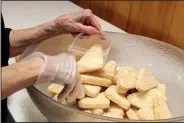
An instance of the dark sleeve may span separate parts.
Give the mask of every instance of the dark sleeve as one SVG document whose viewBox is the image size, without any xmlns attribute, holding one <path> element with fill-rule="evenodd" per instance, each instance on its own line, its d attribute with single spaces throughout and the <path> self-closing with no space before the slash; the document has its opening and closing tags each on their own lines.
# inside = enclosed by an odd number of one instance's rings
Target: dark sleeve
<svg viewBox="0 0 184 123">
<path fill-rule="evenodd" d="M 10 45 L 9 36 L 11 29 L 9 28 L 5 28 L 4 21 L 1 13 L 1 33 L 2 39 L 1 37 L 1 42 L 2 46 L 1 44 L 2 53 L 0 54 L 2 54 L 1 59 L 1 66 L 7 66 L 8 64 L 8 62 L 10 54 Z"/>
<path fill-rule="evenodd" d="M 5 28 L 4 21 L 1 13 L 1 56 L 2 54 L 1 59 L 1 67 L 9 65 L 8 64 L 9 57 L 10 51 L 9 53 L 10 45 L 9 36 L 11 29 L 7 28 Z M 2 101 L 1 99 L 1 121 L 4 122 L 15 122 L 7 107 L 7 99 L 3 99 Z"/>
</svg>

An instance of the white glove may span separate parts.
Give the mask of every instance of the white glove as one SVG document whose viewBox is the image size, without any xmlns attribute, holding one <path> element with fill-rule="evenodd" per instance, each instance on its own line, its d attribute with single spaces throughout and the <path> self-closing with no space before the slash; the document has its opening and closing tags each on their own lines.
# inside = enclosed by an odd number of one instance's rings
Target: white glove
<svg viewBox="0 0 184 123">
<path fill-rule="evenodd" d="M 52 56 L 46 55 L 40 52 L 35 52 L 22 59 L 22 60 L 26 60 L 31 59 L 36 57 L 40 57 L 43 58 L 44 62 L 44 64 L 41 68 L 40 72 L 38 76 L 35 84 L 38 84 L 47 82 L 51 82 L 65 85 L 64 89 L 62 91 L 58 96 L 58 100 L 62 102 L 63 100 L 67 98 L 67 101 L 70 102 L 77 98 L 79 99 L 83 97 L 84 95 L 84 91 L 83 86 L 80 81 L 79 74 L 77 67 L 76 61 L 74 56 L 73 56 L 69 53 L 62 53 L 58 55 L 54 56 Z"/>
</svg>

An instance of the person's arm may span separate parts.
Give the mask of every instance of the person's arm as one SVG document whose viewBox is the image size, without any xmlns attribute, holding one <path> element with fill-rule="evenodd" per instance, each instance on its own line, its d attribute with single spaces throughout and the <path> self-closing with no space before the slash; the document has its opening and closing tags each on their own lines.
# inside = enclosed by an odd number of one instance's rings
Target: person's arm
<svg viewBox="0 0 184 123">
<path fill-rule="evenodd" d="M 64 15 L 57 18 L 49 22 L 30 28 L 27 29 L 13 30 L 10 32 L 9 40 L 10 38 L 10 57 L 13 57 L 20 54 L 21 53 L 30 45 L 34 43 L 38 43 L 42 41 L 63 33 L 76 34 L 80 33 L 81 32 L 87 34 L 102 34 L 100 25 L 95 18 L 92 12 L 88 9 L 81 12 L 78 12 Z"/>
<path fill-rule="evenodd" d="M 79 77 L 79 73 L 77 68 L 77 64 L 75 58 L 72 54 L 68 53 L 62 53 L 54 56 L 50 56 L 40 52 L 34 52 L 33 54 L 27 55 L 23 58 L 20 58 L 20 62 L 9 66 L 5 67 L 2 68 L 2 99 L 3 99 L 16 92 L 17 91 L 27 87 L 36 84 L 34 85 L 41 84 L 47 82 L 60 84 L 65 85 L 64 89 L 60 93 L 60 95 L 58 95 L 59 99 L 61 102 L 65 99 L 67 98 L 67 101 L 71 102 L 77 98 L 83 98 L 85 94 L 82 84 L 80 81 Z"/>
<path fill-rule="evenodd" d="M 39 75 L 40 69 L 44 62 L 42 58 L 38 57 L 37 57 L 30 60 L 20 62 L 9 66 L 3 67 L 2 68 L 2 99 L 6 98 L 7 97 L 17 91 L 27 87 L 34 84 L 36 80 L 38 75 Z"/>
<path fill-rule="evenodd" d="M 57 29 L 55 23 L 52 21 L 30 28 L 17 30 L 11 30 L 9 37 L 10 41 L 10 57 L 13 57 L 20 54 L 21 53 L 30 45 L 34 43 L 38 43 L 46 39 L 48 39 L 62 33 L 61 30 Z"/>
</svg>

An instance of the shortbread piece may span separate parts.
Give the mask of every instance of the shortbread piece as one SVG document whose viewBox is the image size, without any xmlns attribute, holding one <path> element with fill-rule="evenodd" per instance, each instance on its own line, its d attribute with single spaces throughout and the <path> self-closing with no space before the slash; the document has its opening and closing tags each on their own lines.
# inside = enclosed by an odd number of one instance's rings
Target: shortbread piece
<svg viewBox="0 0 184 123">
<path fill-rule="evenodd" d="M 128 110 L 130 108 L 130 104 L 125 96 L 117 93 L 116 88 L 116 86 L 115 85 L 111 85 L 105 92 L 105 96 L 113 102 L 121 107 L 126 110 Z"/>
<path fill-rule="evenodd" d="M 54 97 L 55 95 L 60 93 L 64 87 L 64 85 L 60 84 L 53 83 L 49 85 L 47 89 L 47 91 L 53 95 Z"/>
<path fill-rule="evenodd" d="M 153 100 L 153 107 L 155 115 L 155 119 L 158 120 L 163 119 L 167 119 L 172 118 L 172 115 L 170 111 L 166 101 L 164 99 L 157 96 L 157 98 L 156 96 Z"/>
<path fill-rule="evenodd" d="M 154 112 L 152 107 L 145 107 L 140 109 L 139 109 L 136 114 L 137 116 L 140 120 L 155 120 L 154 116 Z"/>
<path fill-rule="evenodd" d="M 108 112 L 113 112 L 117 114 L 115 115 L 124 116 L 124 112 L 123 108 L 122 108 L 116 104 L 112 103 L 111 104 L 109 108 L 108 107 Z"/>
<path fill-rule="evenodd" d="M 165 102 L 167 99 L 166 100 L 165 95 L 158 90 L 158 88 L 155 88 L 148 91 L 144 92 L 138 92 L 128 95 L 127 98 L 131 105 L 136 107 L 138 108 L 149 107 L 153 107 L 153 99 L 157 98 L 161 98 L 159 99 Z"/>
<path fill-rule="evenodd" d="M 135 111 L 130 108 L 126 113 L 127 117 L 132 120 L 139 120 L 137 116 Z"/>
<path fill-rule="evenodd" d="M 78 105 L 80 108 L 85 109 L 104 109 L 109 108 L 110 104 L 110 100 L 105 97 L 104 93 L 100 93 L 97 97 L 93 98 L 87 97 L 83 99 L 79 100 Z"/>
<path fill-rule="evenodd" d="M 99 77 L 89 74 L 83 74 L 79 75 L 81 76 L 81 83 L 86 84 L 95 85 L 105 87 L 109 87 L 112 83 L 112 81 L 108 79 Z"/>
<path fill-rule="evenodd" d="M 137 79 L 136 82 L 136 89 L 141 92 L 147 91 L 156 87 L 157 87 L 157 83 L 158 83 L 155 77 L 149 72 L 145 69 L 141 69 L 138 73 Z"/>
<path fill-rule="evenodd" d="M 99 92 L 100 94 L 101 88 L 102 87 L 93 85 L 84 84 L 84 86 L 85 94 L 90 97 L 94 97 L 98 96 Z"/>
<path fill-rule="evenodd" d="M 101 69 L 103 66 L 103 54 L 102 47 L 99 45 L 93 45 L 86 53 L 85 55 L 81 57 L 81 58 L 77 63 L 79 72 L 82 73 L 87 73 L 95 71 Z"/>
<path fill-rule="evenodd" d="M 103 68 L 99 70 L 94 72 L 93 74 L 95 75 L 109 79 L 114 82 L 113 84 L 115 84 L 114 80 L 114 79 L 116 75 L 117 69 L 117 65 L 115 61 L 110 61 L 106 63 Z"/>
<path fill-rule="evenodd" d="M 157 84 L 157 87 L 161 93 L 162 92 L 166 97 L 166 88 L 165 84 Z"/>
<path fill-rule="evenodd" d="M 91 113 L 98 115 L 102 115 L 104 113 L 103 109 L 95 109 L 91 111 L 93 112 Z"/>
<path fill-rule="evenodd" d="M 117 89 L 118 93 L 122 93 L 123 94 L 127 92 L 128 90 L 133 89 L 137 86 L 136 85 L 137 73 L 135 69 L 131 67 L 123 67 L 125 68 L 120 68 L 118 72 L 117 73 L 116 78 L 117 76 Z"/>
</svg>

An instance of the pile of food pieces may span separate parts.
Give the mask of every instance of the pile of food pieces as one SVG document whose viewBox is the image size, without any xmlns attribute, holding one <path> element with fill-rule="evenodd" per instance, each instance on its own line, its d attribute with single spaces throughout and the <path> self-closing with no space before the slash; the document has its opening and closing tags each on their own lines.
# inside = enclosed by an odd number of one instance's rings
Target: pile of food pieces
<svg viewBox="0 0 184 123">
<path fill-rule="evenodd" d="M 119 67 L 115 61 L 109 61 L 104 64 L 103 53 L 101 45 L 93 45 L 77 62 L 78 68 L 80 72 L 81 82 L 84 87 L 85 95 L 83 99 L 78 99 L 72 103 L 68 103 L 65 101 L 60 103 L 67 105 L 75 105 L 81 110 L 86 112 L 104 116 L 116 118 L 124 118 L 136 120 L 152 120 L 167 119 L 172 117 L 172 116 L 167 104 L 166 90 L 166 86 L 158 82 L 154 76 L 150 72 L 145 69 L 141 69 L 138 71 L 131 67 Z M 52 94 L 55 100 L 57 100 L 57 96 L 62 90 L 64 86 L 58 84 L 52 83 L 48 88 L 48 92 Z"/>
</svg>

